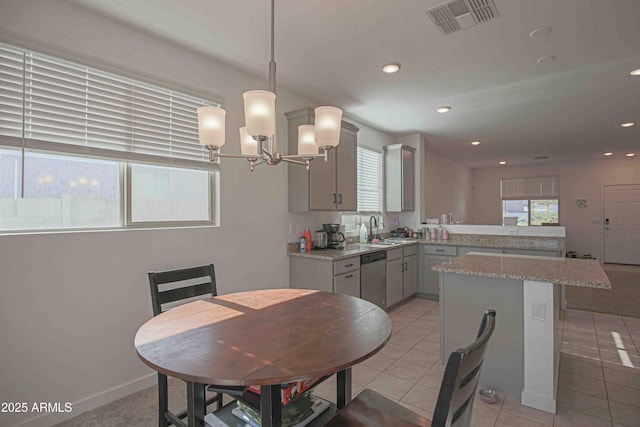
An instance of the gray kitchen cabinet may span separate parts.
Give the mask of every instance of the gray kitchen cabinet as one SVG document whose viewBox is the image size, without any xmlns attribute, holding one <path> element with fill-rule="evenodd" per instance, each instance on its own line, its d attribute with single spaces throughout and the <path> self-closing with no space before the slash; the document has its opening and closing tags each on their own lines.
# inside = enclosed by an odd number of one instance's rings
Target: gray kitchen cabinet
<svg viewBox="0 0 640 427">
<path fill-rule="evenodd" d="M 428 296 L 438 298 L 439 296 L 439 273 L 432 270 L 432 267 L 443 262 L 445 262 L 453 258 L 453 256 L 430 255 L 426 255 L 424 260 L 425 272 L 425 278 L 424 289 L 419 290 Z"/>
<path fill-rule="evenodd" d="M 385 182 L 386 204 L 386 212 L 415 211 L 415 149 L 401 144 L 394 144 L 385 147 Z"/>
<path fill-rule="evenodd" d="M 387 307 L 391 306 L 410 296 L 414 295 L 417 291 L 418 285 L 417 245 L 412 245 L 401 248 L 393 249 L 387 251 Z"/>
<path fill-rule="evenodd" d="M 329 163 L 320 158 L 311 161 L 309 170 L 298 165 L 288 165 L 288 203 L 290 212 L 306 212 L 312 210 L 328 210 L 351 211 L 357 210 L 357 135 L 359 128 L 343 120 L 339 145 L 331 150 Z M 298 125 L 314 124 L 314 111 L 310 107 L 286 113 L 288 121 L 288 153 L 297 153 Z"/>
<path fill-rule="evenodd" d="M 439 273 L 432 270 L 433 266 L 440 263 L 445 262 L 457 256 L 457 246 L 441 244 L 426 244 L 422 246 L 422 263 L 421 280 L 419 286 L 418 292 L 426 296 L 437 299 L 439 296 Z"/>
<path fill-rule="evenodd" d="M 386 277 L 386 306 L 388 307 L 402 300 L 403 294 L 403 268 L 404 266 L 402 257 L 403 253 L 402 248 L 396 248 L 387 250 Z"/>
<path fill-rule="evenodd" d="M 335 261 L 312 258 L 300 257 L 289 257 L 289 279 L 291 288 L 300 288 L 311 289 L 329 292 L 342 293 L 355 296 L 360 297 L 360 257 L 354 257 Z"/>
<path fill-rule="evenodd" d="M 360 297 L 360 273 L 359 269 L 353 271 L 341 274 L 334 276 L 333 293 L 339 293 L 349 295 L 356 297 Z"/>
<path fill-rule="evenodd" d="M 403 298 L 407 298 L 417 293 L 418 291 L 418 269 L 417 254 L 407 256 L 403 257 L 405 268 L 403 276 Z"/>
</svg>

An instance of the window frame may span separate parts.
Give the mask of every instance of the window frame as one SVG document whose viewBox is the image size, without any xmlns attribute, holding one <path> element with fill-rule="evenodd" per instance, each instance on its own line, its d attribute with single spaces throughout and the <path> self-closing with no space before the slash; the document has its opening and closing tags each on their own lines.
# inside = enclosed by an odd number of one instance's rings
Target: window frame
<svg viewBox="0 0 640 427">
<path fill-rule="evenodd" d="M 203 98 L 201 94 L 146 76 L 142 76 L 79 57 L 67 58 L 56 54 L 41 53 L 28 47 L 21 47 L 2 42 L 0 46 L 0 52 L 7 51 L 6 64 L 5 72 L 14 73 L 16 64 L 22 64 L 22 75 L 20 79 L 7 83 L 6 90 L 0 94 L 8 96 L 7 100 L 16 103 L 14 96 L 21 96 L 23 107 L 20 114 L 21 120 L 21 136 L 15 136 L 14 125 L 7 121 L 6 133 L 0 136 L 0 148 L 17 149 L 21 151 L 23 165 L 25 156 L 30 152 L 47 154 L 67 158 L 81 157 L 118 162 L 119 216 L 119 225 L 102 227 L 90 226 L 82 227 L 32 228 L 0 229 L 0 234 L 52 233 L 74 231 L 98 231 L 166 227 L 220 226 L 220 166 L 209 161 L 207 152 L 198 157 L 174 157 L 172 149 L 165 155 L 160 152 L 153 152 L 111 149 L 110 147 L 91 143 L 79 144 L 72 139 L 69 142 L 52 140 L 26 138 L 30 111 L 26 106 L 30 101 L 28 88 L 33 76 L 29 75 L 27 58 L 39 57 L 64 67 L 82 67 L 87 69 L 87 73 L 94 73 L 108 78 L 132 81 L 132 88 L 145 87 L 168 94 L 170 106 L 176 98 L 178 104 L 185 102 L 175 110 L 179 121 L 181 117 L 179 108 L 187 112 L 193 102 L 199 105 L 221 105 L 221 101 L 213 97 Z M 191 220 L 135 222 L 131 221 L 131 193 L 132 177 L 130 170 L 132 164 L 147 164 L 159 167 L 207 170 L 209 220 Z M 22 63 L 15 56 L 15 52 L 21 52 Z M 134 121 L 133 108 L 127 120 Z M 24 169 L 22 166 L 20 181 L 24 180 Z M 197 134 L 197 126 L 188 132 Z M 14 88 L 22 87 L 21 95 Z M 195 107 L 192 115 L 196 116 Z M 174 137 L 167 135 L 167 140 Z M 121 139 L 126 143 L 128 139 Z M 193 146 L 198 147 L 196 142 Z"/>
<path fill-rule="evenodd" d="M 379 174 L 377 177 L 379 183 L 380 199 L 380 210 L 360 210 L 360 199 L 359 195 L 361 190 L 359 177 L 360 175 L 360 162 L 357 162 L 356 170 L 357 192 L 357 202 L 356 213 L 375 214 L 383 215 L 384 211 L 384 151 L 373 148 L 362 144 L 357 144 L 356 157 L 357 161 L 359 157 L 359 150 L 366 150 L 379 155 L 378 162 L 379 160 Z"/>
<path fill-rule="evenodd" d="M 520 226 L 537 227 L 544 225 L 532 224 L 531 221 L 531 211 L 532 213 L 531 204 L 532 201 L 539 201 L 556 200 L 558 207 L 558 221 L 552 224 L 559 225 L 560 223 L 560 197 L 546 197 L 542 198 L 505 198 L 501 199 L 501 208 L 502 224 L 504 224 L 504 202 L 513 201 L 527 201 L 527 224 Z M 515 226 L 518 226 L 517 222 Z"/>
</svg>

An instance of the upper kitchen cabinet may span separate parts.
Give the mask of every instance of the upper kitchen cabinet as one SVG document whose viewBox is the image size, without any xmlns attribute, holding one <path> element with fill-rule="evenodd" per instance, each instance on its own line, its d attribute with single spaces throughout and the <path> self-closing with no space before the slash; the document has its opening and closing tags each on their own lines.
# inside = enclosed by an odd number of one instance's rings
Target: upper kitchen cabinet
<svg viewBox="0 0 640 427">
<path fill-rule="evenodd" d="M 309 170 L 299 165 L 288 165 L 288 203 L 290 212 L 306 212 L 312 210 L 324 210 L 357 211 L 357 134 L 359 128 L 342 120 L 339 145 L 330 151 L 330 159 L 327 163 L 321 158 L 317 158 L 311 162 Z M 288 120 L 288 153 L 297 153 L 298 126 L 305 124 L 314 124 L 314 110 L 310 108 L 299 109 L 285 114 Z"/>
<path fill-rule="evenodd" d="M 401 144 L 393 144 L 385 147 L 385 179 L 386 201 L 386 212 L 414 211 L 415 207 L 415 149 Z"/>
</svg>

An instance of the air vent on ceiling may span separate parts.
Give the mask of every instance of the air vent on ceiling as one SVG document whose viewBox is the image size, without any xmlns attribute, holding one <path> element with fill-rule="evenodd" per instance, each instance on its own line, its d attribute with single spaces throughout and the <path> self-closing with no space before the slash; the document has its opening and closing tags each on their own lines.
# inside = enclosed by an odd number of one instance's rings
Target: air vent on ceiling
<svg viewBox="0 0 640 427">
<path fill-rule="evenodd" d="M 456 31 L 474 26 L 478 24 L 490 21 L 499 17 L 493 0 L 454 0 L 435 7 L 426 12 L 430 18 L 442 34 L 446 35 Z"/>
</svg>

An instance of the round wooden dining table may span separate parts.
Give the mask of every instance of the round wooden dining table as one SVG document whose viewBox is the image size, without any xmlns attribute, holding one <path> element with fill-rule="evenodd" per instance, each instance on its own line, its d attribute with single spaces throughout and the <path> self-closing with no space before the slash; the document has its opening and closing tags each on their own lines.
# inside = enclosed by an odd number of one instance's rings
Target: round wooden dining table
<svg viewBox="0 0 640 427">
<path fill-rule="evenodd" d="M 352 296 L 305 289 L 270 289 L 233 293 L 193 302 L 172 309 L 153 318 L 140 327 L 135 337 L 135 348 L 140 359 L 151 368 L 166 375 L 187 381 L 188 409 L 188 425 L 203 426 L 205 413 L 205 385 L 212 384 L 219 386 L 260 386 L 260 409 L 263 427 L 281 426 L 280 384 L 337 373 L 337 409 L 344 407 L 351 399 L 351 367 L 375 354 L 386 344 L 392 333 L 391 319 L 385 311 L 370 302 Z"/>
</svg>

